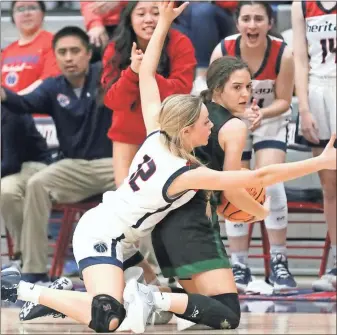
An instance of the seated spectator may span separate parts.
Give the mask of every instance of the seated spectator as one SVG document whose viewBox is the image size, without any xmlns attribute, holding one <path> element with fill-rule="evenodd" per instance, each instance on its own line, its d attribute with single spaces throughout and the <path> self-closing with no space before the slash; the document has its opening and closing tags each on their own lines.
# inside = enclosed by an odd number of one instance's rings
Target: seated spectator
<svg viewBox="0 0 337 335">
<path fill-rule="evenodd" d="M 177 29 L 188 36 L 191 40 L 196 51 L 197 65 L 196 82 L 195 80 L 193 93 L 197 94 L 201 91 L 207 88 L 205 76 L 210 60 L 212 52 L 220 40 L 234 33 L 235 31 L 235 22 L 233 17 L 233 13 L 236 8 L 238 1 L 192 1 L 189 5 L 177 19 L 174 26 Z"/>
<path fill-rule="evenodd" d="M 28 181 L 23 206 L 24 217 L 23 222 L 21 247 L 23 264 L 23 279 L 29 281 L 47 281 L 48 246 L 47 225 L 50 212 L 53 203 L 73 203 L 103 192 L 114 189 L 111 142 L 106 135 L 111 119 L 111 114 L 99 101 L 100 64 L 89 65 L 91 54 L 88 35 L 78 27 L 65 27 L 55 34 L 53 41 L 53 46 L 58 64 L 62 72 L 61 76 L 46 79 L 38 88 L 26 95 L 20 96 L 5 87 L 1 89 L 1 103 L 16 113 L 29 113 L 45 111 L 53 118 L 57 131 L 62 159 L 32 176 Z"/>
<path fill-rule="evenodd" d="M 21 256 L 21 248 L 20 244 L 23 221 L 23 201 L 28 180 L 36 173 L 44 168 L 51 162 L 51 158 L 48 152 L 46 141 L 36 129 L 35 124 L 31 115 L 22 115 L 18 116 L 13 114 L 3 105 L 1 111 L 1 196 L 0 203 L 1 213 L 4 219 L 6 227 L 11 235 L 14 245 L 14 256 L 13 260 L 19 260 Z"/>
<path fill-rule="evenodd" d="M 93 50 L 93 54 L 91 62 L 93 63 L 102 59 L 102 52 L 112 37 L 115 30 L 119 22 L 121 12 L 123 8 L 127 3 L 126 1 L 80 1 L 81 12 L 85 22 L 85 26 L 90 39 L 90 43 L 94 46 Z"/>
<path fill-rule="evenodd" d="M 102 83 L 106 91 L 104 99 L 105 105 L 113 111 L 113 121 L 108 136 L 113 141 L 114 155 L 113 159 L 116 183 L 118 187 L 128 174 L 128 170 L 132 160 L 140 145 L 144 141 L 146 134 L 141 109 L 138 74 L 142 56 L 157 24 L 159 13 L 156 2 L 139 1 L 129 3 L 122 13 L 120 21 L 115 33 L 115 38 L 106 48 L 103 58 L 103 68 Z M 190 41 L 186 36 L 175 30 L 171 30 L 166 41 L 156 76 L 162 100 L 175 93 L 190 93 L 193 81 L 196 62 L 194 54 L 194 49 Z"/>
<path fill-rule="evenodd" d="M 42 29 L 43 21 L 46 9 L 44 1 L 12 1 L 11 6 L 11 12 L 12 20 L 19 32 L 19 39 L 2 50 L 1 72 L 2 78 L 1 82 L 2 86 L 20 94 L 28 93 L 41 84 L 46 78 L 60 74 L 52 48 L 52 34 Z"/>
</svg>

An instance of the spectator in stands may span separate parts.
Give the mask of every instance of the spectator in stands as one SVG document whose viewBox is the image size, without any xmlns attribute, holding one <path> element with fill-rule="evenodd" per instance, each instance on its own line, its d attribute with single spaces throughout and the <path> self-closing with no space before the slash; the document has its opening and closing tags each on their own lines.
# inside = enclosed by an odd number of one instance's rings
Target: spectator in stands
<svg viewBox="0 0 337 335">
<path fill-rule="evenodd" d="M 185 34 L 190 38 L 196 51 L 197 67 L 196 79 L 194 85 L 193 94 L 199 94 L 202 90 L 207 89 L 206 78 L 205 78 L 211 55 L 215 47 L 220 41 L 222 39 L 234 33 L 235 31 L 235 23 L 233 13 L 237 5 L 238 1 L 192 1 L 186 9 L 177 19 L 173 27 Z"/>
<path fill-rule="evenodd" d="M 20 244 L 23 221 L 23 200 L 25 196 L 27 182 L 33 175 L 47 166 L 51 161 L 46 142 L 40 133 L 36 129 L 35 124 L 31 115 L 22 115 L 18 116 L 13 114 L 3 105 L 1 111 L 1 196 L 0 203 L 1 213 L 4 219 L 6 227 L 11 235 L 14 245 L 14 261 L 19 261 L 21 257 L 21 248 Z"/>
<path fill-rule="evenodd" d="M 113 160 L 116 184 L 118 187 L 128 174 L 128 170 L 132 160 L 140 145 L 146 137 L 144 122 L 142 118 L 138 74 L 142 56 L 157 24 L 159 13 L 156 2 L 139 1 L 129 3 L 122 13 L 120 23 L 116 30 L 114 40 L 109 44 L 104 53 L 102 83 L 106 91 L 103 103 L 113 111 L 113 121 L 108 136 L 113 142 L 114 155 Z M 186 36 L 175 30 L 171 30 L 165 44 L 156 76 L 162 100 L 175 93 L 191 93 L 196 61 L 194 54 L 194 49 L 190 41 Z"/>
<path fill-rule="evenodd" d="M 296 141 L 310 146 L 315 157 L 322 152 L 327 139 L 331 133 L 336 132 L 336 22 L 337 6 L 335 1 L 320 1 L 312 2 L 294 2 L 292 6 L 292 20 L 295 62 L 296 68 L 295 77 L 296 95 L 298 96 L 300 129 L 297 129 Z M 337 271 L 336 256 L 336 173 L 326 170 L 319 171 L 319 176 L 323 191 L 324 212 L 328 228 L 334 262 L 333 268 L 329 272 L 313 283 L 313 289 L 319 291 L 335 291 L 333 284 L 336 280 Z"/>
<path fill-rule="evenodd" d="M 273 13 L 269 4 L 264 1 L 240 1 L 237 11 L 237 27 L 240 34 L 227 37 L 217 46 L 212 55 L 211 62 L 224 55 L 236 56 L 242 58 L 248 65 L 252 73 L 252 104 L 243 115 L 235 115 L 245 119 L 250 128 L 243 155 L 243 167 L 249 168 L 253 149 L 255 156 L 255 168 L 277 163 L 284 163 L 286 158 L 288 126 L 291 116 L 290 104 L 291 104 L 294 86 L 294 62 L 292 52 L 283 41 L 270 35 L 270 31 L 273 25 Z M 269 216 L 264 220 L 266 225 L 270 242 L 270 273 L 269 282 L 274 285 L 274 290 L 291 289 L 297 286 L 296 282 L 289 270 L 287 256 L 287 234 L 288 216 L 287 199 L 283 182 L 266 187 L 266 193 L 270 198 L 271 203 Z M 248 225 L 241 223 L 234 223 L 227 221 L 226 227 L 232 258 L 234 276 L 239 290 L 244 291 L 252 279 L 251 272 L 248 266 L 248 253 L 249 249 L 248 230 Z M 251 122 L 251 117 L 256 120 Z M 255 111 L 251 116 L 251 110 Z"/>
<path fill-rule="evenodd" d="M 80 201 L 93 195 L 102 193 L 115 188 L 113 175 L 111 142 L 106 135 L 108 128 L 111 123 L 111 113 L 100 102 L 100 64 L 90 65 L 91 52 L 89 44 L 89 37 L 83 30 L 77 27 L 65 27 L 56 33 L 53 40 L 53 46 L 58 64 L 62 72 L 61 76 L 46 79 L 38 88 L 26 95 L 20 96 L 6 88 L 1 88 L 1 100 L 3 105 L 8 107 L 16 113 L 32 113 L 36 111 L 45 111 L 53 118 L 57 131 L 60 148 L 63 159 L 47 167 L 30 178 L 27 184 L 24 202 L 24 218 L 22 234 L 22 252 L 24 280 L 33 281 L 47 281 L 48 244 L 47 233 L 47 225 L 50 212 L 53 203 L 72 203 Z"/>
<path fill-rule="evenodd" d="M 19 32 L 19 39 L 2 50 L 1 72 L 2 78 L 1 82 L 2 87 L 6 87 L 17 93 L 22 94 L 29 93 L 42 83 L 47 78 L 60 74 L 52 48 L 52 41 L 53 35 L 42 28 L 44 16 L 46 9 L 44 1 L 12 1 L 11 6 L 11 13 L 12 19 Z"/>
<path fill-rule="evenodd" d="M 102 57 L 102 53 L 109 41 L 111 39 L 120 19 L 120 15 L 122 10 L 127 3 L 127 1 L 80 1 L 81 11 L 85 22 L 85 26 L 90 39 L 91 44 L 94 46 L 93 51 L 92 62 L 100 61 Z"/>
</svg>

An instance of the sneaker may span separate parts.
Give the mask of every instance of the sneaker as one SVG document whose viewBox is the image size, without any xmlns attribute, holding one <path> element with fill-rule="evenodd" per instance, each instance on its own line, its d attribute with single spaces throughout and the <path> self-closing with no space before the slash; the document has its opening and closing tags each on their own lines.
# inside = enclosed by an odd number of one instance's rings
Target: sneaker
<svg viewBox="0 0 337 335">
<path fill-rule="evenodd" d="M 152 315 L 151 319 L 148 320 L 147 324 L 150 325 L 163 325 L 169 323 L 173 316 L 173 313 L 169 311 L 155 311 Z"/>
<path fill-rule="evenodd" d="M 1 271 L 9 268 L 14 268 L 21 272 L 21 268 L 22 268 L 21 264 L 21 260 L 11 260 L 10 262 L 2 265 L 1 267 Z"/>
<path fill-rule="evenodd" d="M 250 268 L 243 264 L 239 263 L 235 263 L 232 268 L 234 277 L 239 294 L 240 293 L 244 293 L 246 289 L 248 284 L 252 281 L 252 278 Z"/>
<path fill-rule="evenodd" d="M 336 290 L 336 281 L 337 269 L 336 267 L 332 269 L 329 272 L 324 275 L 319 279 L 313 282 L 312 287 L 313 290 L 316 291 L 325 291 L 332 292 Z"/>
<path fill-rule="evenodd" d="M 144 276 L 144 272 L 143 268 L 134 266 L 129 268 L 124 271 L 124 280 L 126 284 L 127 284 L 129 280 L 134 279 L 139 283 L 146 284 Z"/>
<path fill-rule="evenodd" d="M 43 286 L 47 286 L 47 287 L 51 284 L 50 281 L 49 277 L 47 273 L 22 273 L 21 276 L 21 280 L 24 281 L 34 284 L 40 285 Z"/>
<path fill-rule="evenodd" d="M 131 330 L 135 333 L 144 333 L 147 323 L 151 318 L 155 310 L 154 299 L 153 293 L 149 287 L 143 284 L 137 282 L 136 278 L 131 278 L 128 282 L 125 287 L 123 295 L 124 301 L 124 305 L 126 310 L 127 316 L 130 322 L 130 326 Z"/>
<path fill-rule="evenodd" d="M 25 321 L 35 319 L 41 317 L 48 316 L 52 316 L 55 318 L 61 318 L 59 317 L 65 318 L 65 315 L 57 311 L 43 305 L 30 302 L 25 302 L 19 313 L 19 317 L 21 321 Z M 52 289 L 65 290 L 72 290 L 73 286 L 72 282 L 69 278 L 62 277 L 54 281 L 51 285 L 47 286 Z"/>
<path fill-rule="evenodd" d="M 9 269 L 1 271 L 1 300 L 15 303 L 17 300 L 18 292 L 17 294 L 17 289 L 19 285 L 19 283 L 21 279 L 21 275 L 19 271 L 17 270 L 12 269 Z"/>
<path fill-rule="evenodd" d="M 294 278 L 290 272 L 288 268 L 288 264 L 287 257 L 284 255 L 279 253 L 272 256 L 270 263 L 271 270 L 271 274 L 269 278 L 269 283 L 274 286 L 274 290 L 282 290 L 293 289 L 297 288 L 297 284 Z"/>
<path fill-rule="evenodd" d="M 146 282 L 144 276 L 144 272 L 142 268 L 138 267 L 134 266 L 136 267 L 131 267 L 125 270 L 124 273 L 124 279 L 126 284 L 132 279 L 136 279 L 137 282 L 146 285 Z M 147 324 L 161 325 L 166 324 L 172 319 L 173 315 L 173 313 L 168 311 L 160 311 L 152 314 L 151 320 L 148 320 Z M 151 289 L 153 293 L 154 291 L 149 285 L 149 287 Z M 159 292 L 159 287 L 158 290 Z"/>
</svg>

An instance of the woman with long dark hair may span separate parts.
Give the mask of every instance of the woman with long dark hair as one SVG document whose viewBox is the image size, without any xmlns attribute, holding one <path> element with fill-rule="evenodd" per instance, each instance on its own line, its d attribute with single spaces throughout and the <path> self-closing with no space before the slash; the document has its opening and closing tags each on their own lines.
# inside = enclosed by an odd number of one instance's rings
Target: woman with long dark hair
<svg viewBox="0 0 337 335">
<path fill-rule="evenodd" d="M 128 174 L 128 170 L 132 160 L 140 145 L 145 139 L 145 128 L 141 110 L 138 73 L 142 58 L 158 21 L 159 11 L 156 2 L 135 1 L 128 4 L 123 11 L 114 38 L 105 51 L 103 58 L 104 69 L 102 79 L 102 83 L 106 91 L 104 102 L 113 112 L 113 121 L 107 136 L 113 141 L 113 161 L 117 188 Z M 184 35 L 175 30 L 171 29 L 165 41 L 158 67 L 156 77 L 162 100 L 175 93 L 186 94 L 191 92 L 196 62 L 194 54 L 194 49 L 189 39 Z M 131 48 L 135 41 L 137 47 Z"/>
</svg>

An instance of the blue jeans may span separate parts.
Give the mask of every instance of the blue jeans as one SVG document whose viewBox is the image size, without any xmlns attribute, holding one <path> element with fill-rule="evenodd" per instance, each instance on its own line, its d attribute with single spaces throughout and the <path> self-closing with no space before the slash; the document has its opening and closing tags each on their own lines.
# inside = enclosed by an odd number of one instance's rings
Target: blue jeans
<svg viewBox="0 0 337 335">
<path fill-rule="evenodd" d="M 217 44 L 224 38 L 234 33 L 235 33 L 235 24 L 233 16 L 230 12 L 214 4 L 201 2 L 197 3 L 190 2 L 189 6 L 184 11 L 177 19 L 173 26 L 173 27 L 189 37 L 196 51 L 196 56 L 198 64 L 197 67 L 208 67 L 209 65 L 210 57 Z"/>
</svg>

